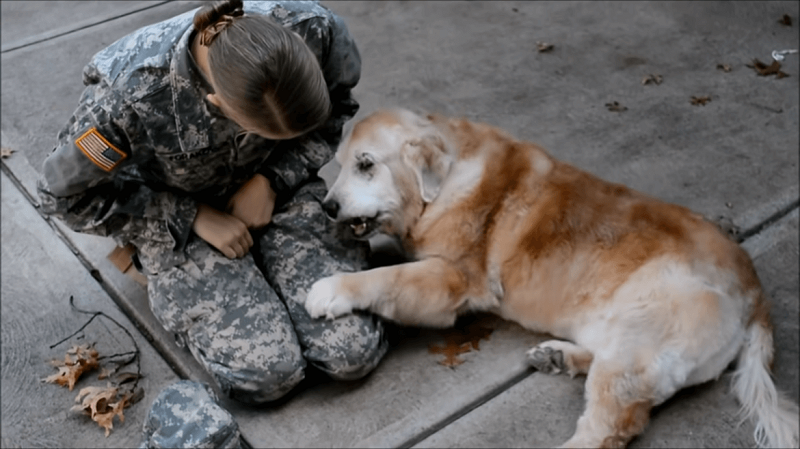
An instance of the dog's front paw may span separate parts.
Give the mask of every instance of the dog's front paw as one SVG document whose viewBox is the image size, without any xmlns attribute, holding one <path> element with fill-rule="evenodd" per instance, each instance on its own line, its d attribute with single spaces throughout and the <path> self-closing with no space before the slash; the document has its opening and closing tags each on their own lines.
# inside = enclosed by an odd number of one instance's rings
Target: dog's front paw
<svg viewBox="0 0 800 449">
<path fill-rule="evenodd" d="M 351 312 L 353 308 L 353 301 L 341 292 L 341 274 L 321 279 L 313 284 L 306 299 L 305 306 L 310 316 L 313 318 L 325 317 L 331 320 Z"/>
</svg>

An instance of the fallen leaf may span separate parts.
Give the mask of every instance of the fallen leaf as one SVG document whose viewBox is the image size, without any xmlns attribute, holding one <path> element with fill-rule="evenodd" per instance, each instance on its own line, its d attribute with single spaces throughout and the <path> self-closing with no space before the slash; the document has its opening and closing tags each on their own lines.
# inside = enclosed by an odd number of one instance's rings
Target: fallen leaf
<svg viewBox="0 0 800 449">
<path fill-rule="evenodd" d="M 659 85 L 662 81 L 662 76 L 657 74 L 652 74 L 645 76 L 642 80 L 642 85 L 653 84 Z"/>
<path fill-rule="evenodd" d="M 484 326 L 481 322 L 477 321 L 465 325 L 461 327 L 456 327 L 448 330 L 444 336 L 445 344 L 444 346 L 430 344 L 428 348 L 430 353 L 446 355 L 444 358 L 437 363 L 452 368 L 465 362 L 458 355 L 475 350 L 480 350 L 480 341 L 484 339 L 488 340 L 493 330 L 491 327 Z"/>
<path fill-rule="evenodd" d="M 610 103 L 606 103 L 605 105 L 609 111 L 617 112 L 621 112 L 627 110 L 627 107 L 623 106 L 616 101 L 614 101 Z"/>
<path fill-rule="evenodd" d="M 63 361 L 50 361 L 58 369 L 58 373 L 41 380 L 44 382 L 53 383 L 63 386 L 67 386 L 71 392 L 82 374 L 93 370 L 99 368 L 98 353 L 93 347 L 88 345 L 74 346 L 68 350 Z M 70 355 L 75 355 L 76 359 L 74 361 Z"/>
<path fill-rule="evenodd" d="M 457 341 L 463 341 L 469 343 L 472 347 L 473 350 L 480 350 L 480 340 L 488 340 L 493 330 L 493 328 L 485 326 L 480 322 L 472 322 L 463 327 L 460 334 L 454 334 L 451 338 Z"/>
<path fill-rule="evenodd" d="M 694 105 L 704 105 L 712 100 L 709 96 L 696 97 L 698 96 L 692 96 L 691 99 L 691 104 Z"/>
<path fill-rule="evenodd" d="M 730 72 L 732 69 L 730 65 L 726 64 L 717 64 L 716 68 L 723 71 L 724 72 Z"/>
<path fill-rule="evenodd" d="M 74 406 L 70 409 L 76 411 L 80 411 L 90 416 L 92 420 L 105 429 L 105 436 L 108 437 L 113 426 L 113 417 L 118 416 L 121 423 L 124 423 L 124 416 L 123 409 L 130 406 L 130 395 L 126 394 L 119 398 L 117 398 L 118 389 L 109 382 L 106 387 L 98 387 L 94 386 L 81 389 L 74 401 L 82 404 Z"/>
<path fill-rule="evenodd" d="M 536 45 L 537 45 L 537 49 L 540 53 L 549 52 L 553 50 L 554 46 L 555 45 L 544 42 L 537 42 Z"/>
<path fill-rule="evenodd" d="M 777 80 L 790 76 L 784 72 L 780 70 L 781 66 L 780 62 L 774 59 L 773 59 L 771 64 L 767 65 L 759 60 L 755 58 L 752 63 L 747 65 L 755 70 L 759 76 L 763 76 L 776 75 Z"/>
<path fill-rule="evenodd" d="M 448 341 L 444 346 L 440 346 L 431 344 L 428 348 L 429 352 L 433 354 L 441 354 L 446 355 L 444 359 L 438 361 L 438 363 L 444 366 L 452 368 L 461 364 L 465 361 L 457 356 L 459 355 L 471 351 L 471 347 L 470 343 L 464 343 L 459 345 Z"/>
<path fill-rule="evenodd" d="M 127 352 L 100 357 L 93 344 L 74 345 L 66 351 L 63 362 L 56 360 L 51 362 L 60 372 L 41 380 L 69 387 L 70 392 L 83 373 L 100 367 L 100 360 L 104 362 L 99 377 L 101 379 L 107 378 L 111 380 L 106 387 L 91 386 L 81 389 L 75 399 L 78 405 L 73 406 L 70 410 L 81 412 L 87 415 L 105 429 L 105 436 L 108 437 L 113 427 L 114 416 L 119 417 L 119 422 L 124 422 L 124 409 L 144 398 L 144 390 L 138 386 L 138 381 L 141 377 L 139 358 L 139 348 L 129 331 L 112 318 L 105 316 L 110 320 L 122 328 L 132 340 L 136 350 Z M 106 315 L 102 312 L 81 312 L 92 313 L 92 317 L 77 331 L 70 336 L 51 346 L 51 348 L 61 344 L 80 332 L 99 315 Z M 120 368 L 129 364 L 136 360 L 136 373 L 116 373 Z M 74 307 L 72 295 L 69 304 Z M 110 370 L 106 364 L 115 365 Z"/>
<path fill-rule="evenodd" d="M 792 26 L 792 21 L 791 17 L 787 14 L 784 14 L 780 20 L 778 20 L 778 24 L 779 23 L 786 26 Z"/>
<path fill-rule="evenodd" d="M 11 156 L 11 154 L 15 152 L 15 150 L 9 148 L 3 147 L 1 148 L 0 149 L 0 157 L 5 158 L 7 158 Z"/>
</svg>

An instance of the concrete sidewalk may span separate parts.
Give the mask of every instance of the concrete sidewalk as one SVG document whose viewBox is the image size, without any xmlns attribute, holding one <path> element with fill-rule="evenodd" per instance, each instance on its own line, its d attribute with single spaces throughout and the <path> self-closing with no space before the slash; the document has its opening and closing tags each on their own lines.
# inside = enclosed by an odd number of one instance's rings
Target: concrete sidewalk
<svg viewBox="0 0 800 449">
<path fill-rule="evenodd" d="M 518 137 L 537 142 L 559 157 L 605 178 L 691 208 L 730 227 L 754 259 L 765 290 L 774 302 L 776 383 L 796 401 L 800 398 L 800 316 L 798 310 L 798 187 L 800 139 L 798 132 L 798 54 L 787 55 L 782 68 L 789 78 L 762 77 L 746 65 L 756 58 L 769 63 L 772 50 L 797 49 L 800 4 L 795 2 L 322 2 L 346 20 L 363 58 L 362 80 L 354 92 L 362 106 L 357 119 L 382 106 L 399 106 L 463 116 L 501 126 Z M 145 412 L 162 387 L 179 378 L 209 381 L 197 362 L 177 347 L 150 314 L 144 287 L 119 272 L 106 258 L 115 245 L 108 239 L 76 234 L 36 213 L 35 181 L 59 131 L 76 106 L 82 88 L 80 71 L 93 54 L 130 31 L 199 6 L 200 2 L 2 2 L 2 147 L 13 151 L 2 163 L 2 447 L 130 447 L 137 444 Z M 570 437 L 583 406 L 583 379 L 541 375 L 524 366 L 524 351 L 542 338 L 509 323 L 484 319 L 492 334 L 456 368 L 446 368 L 428 348 L 445 340 L 448 332 L 399 328 L 392 331 L 392 350 L 373 374 L 359 381 L 339 384 L 314 373 L 289 398 L 268 407 L 255 408 L 224 401 L 239 423 L 247 442 L 255 447 L 553 447 Z M 63 356 L 64 347 L 48 347 L 78 329 L 86 318 L 68 307 L 71 295 L 87 310 L 104 310 L 132 332 L 141 349 L 145 396 L 107 438 L 95 423 L 67 412 L 76 394 L 38 381 L 54 372 L 44 361 Z M 728 372 L 718 381 L 684 391 L 655 411 L 651 424 L 631 447 L 752 447 L 751 425 L 739 426 Z M 122 351 L 131 344 L 116 326 L 98 323 L 86 328 L 84 339 L 104 341 L 110 351 Z M 662 83 L 642 83 L 647 75 L 660 75 Z M 550 52 L 538 52 L 539 42 L 554 44 Z M 692 105 L 692 96 L 711 99 L 704 105 Z M 778 23 L 785 13 L 792 17 L 792 27 Z M 627 110 L 610 111 L 613 101 Z"/>
</svg>

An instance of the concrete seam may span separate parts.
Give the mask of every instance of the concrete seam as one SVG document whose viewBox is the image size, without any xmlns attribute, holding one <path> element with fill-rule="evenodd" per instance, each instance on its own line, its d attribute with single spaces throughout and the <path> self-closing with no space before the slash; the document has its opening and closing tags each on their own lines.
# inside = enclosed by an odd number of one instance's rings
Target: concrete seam
<svg viewBox="0 0 800 449">
<path fill-rule="evenodd" d="M 28 42 L 23 42 L 19 44 L 10 46 L 2 49 L 0 53 L 6 53 L 58 38 L 86 29 L 117 19 L 133 14 L 160 6 L 174 0 L 165 0 L 128 12 L 108 17 L 97 22 L 90 23 L 82 26 L 52 35 L 48 35 L 48 33 L 41 33 L 31 38 L 32 40 Z"/>
<path fill-rule="evenodd" d="M 756 225 L 737 235 L 736 240 L 739 244 L 759 233 L 789 214 L 800 206 L 800 198 L 793 201 L 766 218 Z"/>
<path fill-rule="evenodd" d="M 531 369 L 527 369 L 515 375 L 511 378 L 493 388 L 477 398 L 456 412 L 432 424 L 425 430 L 397 446 L 399 448 L 409 448 L 441 430 L 465 415 L 509 389 L 518 383 L 532 375 L 536 371 Z"/>
</svg>

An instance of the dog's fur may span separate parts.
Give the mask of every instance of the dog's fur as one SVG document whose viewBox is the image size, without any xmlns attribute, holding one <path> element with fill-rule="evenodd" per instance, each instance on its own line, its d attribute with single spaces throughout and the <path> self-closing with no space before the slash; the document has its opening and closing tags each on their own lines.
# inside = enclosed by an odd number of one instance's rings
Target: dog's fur
<svg viewBox="0 0 800 449">
<path fill-rule="evenodd" d="M 715 226 L 686 208 L 662 202 L 618 184 L 609 183 L 554 158 L 532 143 L 516 140 L 497 128 L 461 119 L 420 115 L 401 109 L 378 111 L 356 125 L 336 156 L 343 166 L 323 205 L 347 237 L 366 239 L 380 232 L 398 237 L 412 262 L 353 273 L 342 273 L 320 280 L 311 288 L 305 306 L 311 315 L 333 317 L 363 308 L 400 323 L 428 326 L 451 326 L 458 315 L 470 311 L 490 311 L 530 329 L 565 339 L 544 342 L 527 352 L 532 365 L 544 371 L 586 375 L 586 408 L 567 447 L 623 446 L 646 426 L 650 410 L 682 388 L 714 379 L 738 356 L 733 386 L 745 413 L 756 422 L 755 440 L 761 446 L 798 447 L 798 407 L 777 391 L 770 376 L 773 347 L 768 305 L 749 256 Z"/>
</svg>

